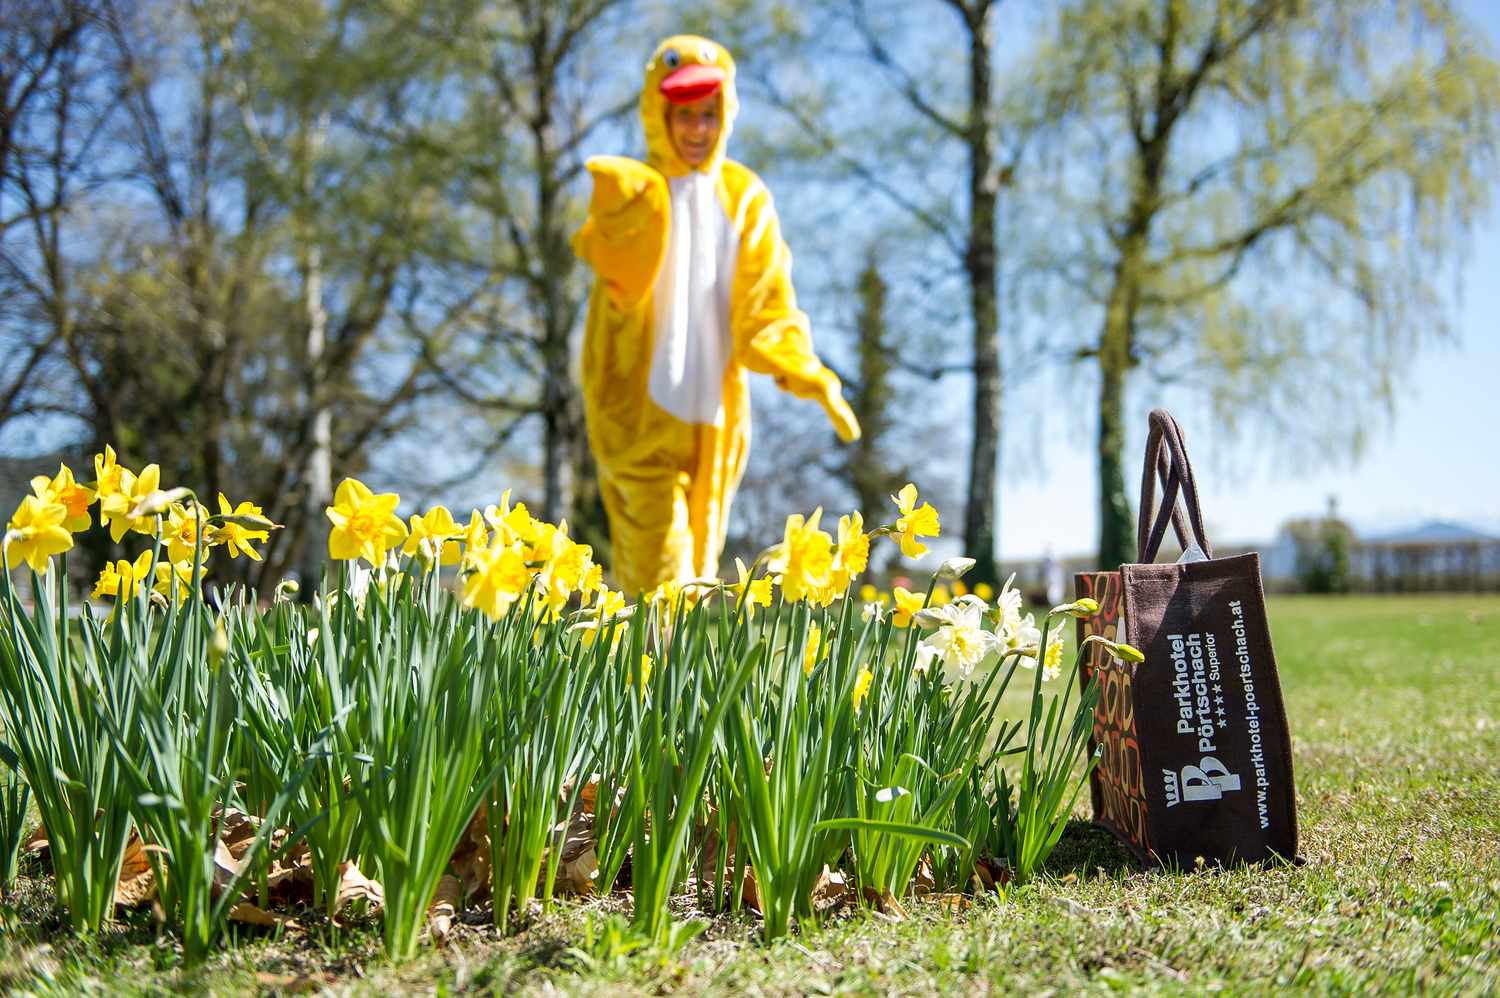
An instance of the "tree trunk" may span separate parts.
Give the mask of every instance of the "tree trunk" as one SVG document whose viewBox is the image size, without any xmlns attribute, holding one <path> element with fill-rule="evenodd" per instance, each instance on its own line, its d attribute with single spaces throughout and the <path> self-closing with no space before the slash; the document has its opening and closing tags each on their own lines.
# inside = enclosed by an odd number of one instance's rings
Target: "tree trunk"
<svg viewBox="0 0 1500 998">
<path fill-rule="evenodd" d="M 1122 259 L 1118 267 L 1106 314 L 1098 357 L 1101 373 L 1098 422 L 1098 475 L 1100 526 L 1099 571 L 1115 571 L 1121 564 L 1135 561 L 1135 535 L 1130 503 L 1126 494 L 1123 467 L 1124 433 L 1123 393 L 1125 375 L 1131 364 L 1131 326 L 1134 308 L 1133 260 Z"/>
<path fill-rule="evenodd" d="M 533 298 L 541 314 L 544 376 L 541 411 L 544 422 L 544 491 L 542 519 L 557 524 L 568 510 L 568 479 L 575 463 L 575 444 L 581 422 L 578 402 L 572 381 L 570 340 L 575 309 L 570 302 L 566 285 L 575 262 L 566 233 L 565 204 L 566 192 L 560 179 L 554 104 L 558 98 L 554 76 L 556 60 L 535 56 L 533 62 L 536 90 L 534 113 L 530 125 L 533 137 L 537 191 L 536 257 L 532 266 Z"/>
<path fill-rule="evenodd" d="M 327 315 L 323 302 L 320 250 L 315 246 L 309 250 L 306 263 L 305 292 L 308 327 L 306 358 L 308 369 L 308 403 L 311 409 L 309 449 L 302 476 L 304 529 L 299 572 L 304 598 L 309 598 L 318 584 L 323 561 L 326 555 L 329 524 L 324 511 L 333 498 L 331 459 L 331 413 L 324 386 L 323 367 Z"/>
<path fill-rule="evenodd" d="M 991 0 L 980 0 L 964 10 L 971 41 L 970 76 L 969 144 L 971 164 L 971 200 L 970 231 L 965 261 L 971 289 L 974 349 L 974 427 L 964 529 L 965 554 L 976 561 L 971 581 L 997 582 L 995 558 L 996 488 L 1002 405 L 998 318 L 995 229 L 998 177 L 994 165 L 994 138 L 990 67 L 993 33 Z"/>
</svg>

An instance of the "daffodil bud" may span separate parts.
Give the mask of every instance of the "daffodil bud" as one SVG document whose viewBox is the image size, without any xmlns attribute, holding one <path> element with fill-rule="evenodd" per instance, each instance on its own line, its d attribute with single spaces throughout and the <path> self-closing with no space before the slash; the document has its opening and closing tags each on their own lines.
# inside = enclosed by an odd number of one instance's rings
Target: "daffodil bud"
<svg viewBox="0 0 1500 998">
<path fill-rule="evenodd" d="M 275 601 L 279 603 L 291 599 L 299 591 L 300 587 L 296 580 L 287 579 L 278 584 L 275 591 Z"/>
<path fill-rule="evenodd" d="M 917 611 L 913 616 L 914 622 L 926 629 L 932 629 L 952 622 L 948 616 L 936 610 L 928 608 Z"/>
<path fill-rule="evenodd" d="M 283 525 L 276 524 L 266 517 L 255 514 L 228 513 L 220 514 L 217 518 L 228 524 L 236 525 L 248 530 L 267 531 L 278 529 L 283 529 Z"/>
<path fill-rule="evenodd" d="M 963 557 L 955 557 L 945 560 L 936 573 L 938 579 L 951 581 L 959 579 L 972 569 L 976 563 L 975 559 Z"/>
<path fill-rule="evenodd" d="M 143 517 L 157 516 L 167 511 L 171 504 L 179 501 L 190 494 L 190 490 L 184 487 L 178 487 L 168 490 L 155 490 L 147 494 L 127 515 L 132 519 Z"/>
<path fill-rule="evenodd" d="M 1089 598 L 1083 598 L 1074 602 L 1057 606 L 1048 612 L 1048 617 L 1064 614 L 1082 619 L 1096 615 L 1099 611 L 1100 605 L 1096 600 Z"/>
<path fill-rule="evenodd" d="M 1144 656 L 1139 650 L 1128 644 L 1114 642 L 1097 635 L 1091 635 L 1084 639 L 1084 644 L 1095 643 L 1102 645 L 1114 656 L 1128 662 L 1139 663 L 1144 661 Z"/>
<path fill-rule="evenodd" d="M 215 628 L 209 639 L 207 647 L 210 671 L 216 671 L 219 667 L 223 657 L 229 650 L 229 639 L 221 621 Z"/>
</svg>

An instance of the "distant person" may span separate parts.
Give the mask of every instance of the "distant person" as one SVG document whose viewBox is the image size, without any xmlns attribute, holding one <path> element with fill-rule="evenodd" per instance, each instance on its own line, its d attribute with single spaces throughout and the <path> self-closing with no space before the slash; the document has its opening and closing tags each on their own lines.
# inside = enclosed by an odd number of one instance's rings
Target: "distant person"
<svg viewBox="0 0 1500 998">
<path fill-rule="evenodd" d="M 821 402 L 842 440 L 855 440 L 861 431 L 836 378 L 814 355 L 807 316 L 796 307 L 790 258 L 769 193 L 754 172 L 724 156 L 737 110 L 733 60 L 723 48 L 703 38 L 683 35 L 662 41 L 648 63 L 639 107 L 648 149 L 648 163 L 611 155 L 588 160 L 594 184 L 589 220 L 573 238 L 573 248 L 597 273 L 585 333 L 582 376 L 590 443 L 596 458 L 613 542 L 615 579 L 627 594 L 654 588 L 665 581 L 716 575 L 733 495 L 745 468 L 750 440 L 748 372 L 770 374 L 781 389 Z"/>
<path fill-rule="evenodd" d="M 1062 604 L 1065 600 L 1066 594 L 1065 568 L 1062 561 L 1056 554 L 1053 548 L 1050 544 L 1046 547 L 1044 556 L 1046 568 L 1047 601 L 1050 607 Z"/>
</svg>

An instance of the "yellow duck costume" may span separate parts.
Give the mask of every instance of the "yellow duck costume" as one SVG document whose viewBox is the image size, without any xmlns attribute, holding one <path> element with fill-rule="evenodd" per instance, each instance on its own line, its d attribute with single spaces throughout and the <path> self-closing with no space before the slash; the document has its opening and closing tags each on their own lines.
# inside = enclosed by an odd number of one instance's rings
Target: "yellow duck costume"
<svg viewBox="0 0 1500 998">
<path fill-rule="evenodd" d="M 773 375 L 779 388 L 822 403 L 842 440 L 856 439 L 861 431 L 836 378 L 813 353 L 807 316 L 797 308 L 790 275 L 791 261 L 770 195 L 755 173 L 724 156 L 737 108 L 733 61 L 723 48 L 701 37 L 682 35 L 661 42 L 648 64 L 639 106 L 649 154 L 647 163 L 614 156 L 594 157 L 586 163 L 594 182 L 589 219 L 572 240 L 573 249 L 598 275 L 590 301 L 583 352 L 582 377 L 589 433 L 612 533 L 616 582 L 628 594 L 652 589 L 665 581 L 716 575 L 732 498 L 746 464 L 750 437 L 749 372 Z M 671 103 L 699 99 L 719 93 L 721 129 L 711 153 L 694 169 L 678 152 L 666 122 Z"/>
</svg>

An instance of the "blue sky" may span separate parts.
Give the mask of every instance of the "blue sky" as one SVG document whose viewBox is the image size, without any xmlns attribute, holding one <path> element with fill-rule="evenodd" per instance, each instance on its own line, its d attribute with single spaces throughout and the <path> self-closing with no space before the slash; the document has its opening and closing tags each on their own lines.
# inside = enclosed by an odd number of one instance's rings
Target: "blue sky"
<svg viewBox="0 0 1500 998">
<path fill-rule="evenodd" d="M 1452 520 L 1500 537 L 1500 422 L 1496 401 L 1500 393 L 1500 211 L 1492 209 L 1490 220 L 1475 232 L 1450 340 L 1430 346 L 1420 355 L 1401 394 L 1393 421 L 1370 428 L 1368 448 L 1359 463 L 1295 474 L 1278 470 L 1274 453 L 1242 440 L 1229 461 L 1211 460 L 1208 434 L 1187 427 L 1211 541 L 1226 543 L 1268 541 L 1286 520 L 1323 513 L 1330 496 L 1337 498 L 1339 512 L 1363 536 L 1375 536 L 1433 520 Z M 1087 439 L 1051 426 L 1044 458 L 1028 475 L 1009 478 L 1000 495 L 1000 555 L 1005 561 L 1039 555 L 1050 546 L 1062 554 L 1083 554 L 1096 549 L 1095 476 Z M 1500 3 L 1469 0 L 1464 5 L 1500 46 Z M 1136 469 L 1143 437 L 1128 444 L 1129 466 Z"/>
</svg>

